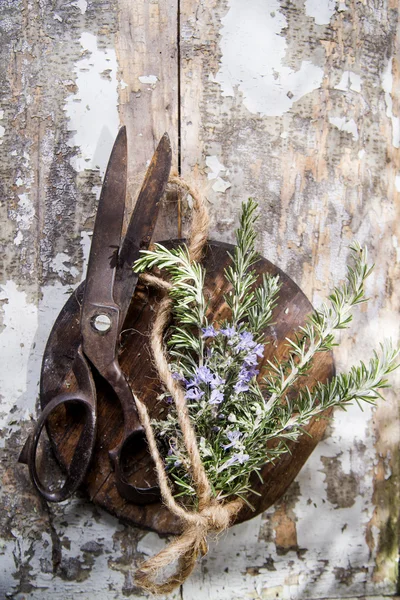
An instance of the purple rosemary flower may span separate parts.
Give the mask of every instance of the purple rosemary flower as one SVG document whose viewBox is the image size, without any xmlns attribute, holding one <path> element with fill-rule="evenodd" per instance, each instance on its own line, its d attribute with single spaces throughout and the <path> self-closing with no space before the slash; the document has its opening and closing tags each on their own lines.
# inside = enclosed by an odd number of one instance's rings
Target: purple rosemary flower
<svg viewBox="0 0 400 600">
<path fill-rule="evenodd" d="M 244 454 L 243 452 L 238 452 L 240 453 L 236 453 L 223 464 L 218 470 L 220 472 L 223 470 L 228 468 L 237 463 L 242 464 L 243 464 L 248 461 L 250 457 L 248 454 Z"/>
<path fill-rule="evenodd" d="M 246 365 L 243 365 L 239 373 L 238 378 L 240 381 L 249 382 L 254 376 L 258 375 L 259 372 L 260 371 L 253 366 L 251 366 L 247 370 Z"/>
<path fill-rule="evenodd" d="M 255 344 L 257 345 L 253 348 L 253 352 L 260 358 L 264 356 L 264 345 L 262 344 Z"/>
<path fill-rule="evenodd" d="M 244 365 L 249 367 L 257 365 L 258 361 L 258 358 L 263 357 L 264 353 L 264 346 L 261 344 L 256 344 L 248 353 L 245 357 L 244 360 Z"/>
<path fill-rule="evenodd" d="M 193 388 L 189 389 L 188 390 L 186 393 L 185 398 L 191 400 L 198 400 L 204 395 L 204 391 L 203 391 L 196 387 L 191 387 Z"/>
<path fill-rule="evenodd" d="M 235 385 L 234 388 L 235 393 L 239 394 L 240 393 L 245 392 L 249 390 L 249 386 L 247 382 L 239 380 Z"/>
<path fill-rule="evenodd" d="M 239 372 L 238 376 L 238 380 L 234 386 L 234 391 L 238 394 L 249 390 L 249 383 L 251 379 L 259 373 L 259 370 L 254 367 L 254 365 L 249 365 L 245 360 Z M 257 364 L 257 360 L 255 360 L 255 364 Z"/>
<path fill-rule="evenodd" d="M 224 395 L 223 394 L 220 390 L 216 389 L 213 389 L 209 400 L 209 404 L 212 405 L 217 405 L 221 403 L 224 399 Z"/>
<path fill-rule="evenodd" d="M 234 447 L 240 439 L 242 435 L 241 431 L 236 430 L 234 431 L 228 431 L 227 430 L 226 435 L 230 442 L 229 444 L 222 445 L 223 449 L 225 450 L 229 448 Z"/>
<path fill-rule="evenodd" d="M 226 328 L 222 328 L 220 331 L 222 334 L 228 338 L 229 338 L 233 337 L 236 333 L 236 331 L 234 327 L 232 326 L 227 326 Z"/>
<path fill-rule="evenodd" d="M 199 385 L 200 383 L 204 383 L 208 384 L 209 383 L 213 380 L 214 376 L 210 369 L 206 366 L 200 366 L 202 367 L 197 367 L 195 371 L 195 376 L 193 380 L 194 384 L 195 385 Z"/>
<path fill-rule="evenodd" d="M 244 331 L 244 332 L 239 334 L 240 341 L 238 343 L 235 348 L 237 352 L 241 352 L 241 351 L 253 349 L 256 345 L 254 341 L 252 333 L 248 331 Z"/>
<path fill-rule="evenodd" d="M 254 366 L 258 364 L 258 358 L 256 354 L 254 353 L 248 353 L 244 359 L 244 365 L 250 367 Z"/>
<path fill-rule="evenodd" d="M 249 455 L 242 452 L 238 453 L 236 453 L 228 460 L 226 464 L 230 463 L 229 466 L 238 462 L 239 464 L 243 464 L 248 461 L 250 457 Z"/>
<path fill-rule="evenodd" d="M 207 327 L 203 328 L 202 327 L 203 336 L 201 337 L 205 338 L 212 337 L 216 337 L 219 333 L 219 331 L 214 328 L 213 325 L 208 325 Z"/>
<path fill-rule="evenodd" d="M 224 384 L 226 380 L 221 377 L 217 374 L 214 374 L 212 379 L 210 382 L 211 389 L 214 389 Z"/>
</svg>

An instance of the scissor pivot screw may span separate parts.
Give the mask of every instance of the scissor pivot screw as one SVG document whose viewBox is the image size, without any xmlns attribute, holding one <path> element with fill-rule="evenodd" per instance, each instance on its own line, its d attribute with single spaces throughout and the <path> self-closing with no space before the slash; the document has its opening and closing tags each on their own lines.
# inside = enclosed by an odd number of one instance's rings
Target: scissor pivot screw
<svg viewBox="0 0 400 600">
<path fill-rule="evenodd" d="M 98 332 L 103 333 L 107 332 L 111 327 L 111 320 L 109 316 L 104 314 L 98 314 L 93 320 L 93 326 Z"/>
</svg>

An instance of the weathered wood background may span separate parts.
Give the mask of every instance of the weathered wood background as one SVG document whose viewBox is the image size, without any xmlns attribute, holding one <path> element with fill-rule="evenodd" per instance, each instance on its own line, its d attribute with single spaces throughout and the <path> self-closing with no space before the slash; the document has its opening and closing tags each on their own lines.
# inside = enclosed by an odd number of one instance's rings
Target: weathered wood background
<svg viewBox="0 0 400 600">
<path fill-rule="evenodd" d="M 159 137 L 166 129 L 172 138 L 176 168 L 207 191 L 212 219 L 212 238 L 231 242 L 240 203 L 250 195 L 260 202 L 259 249 L 286 271 L 317 305 L 333 284 L 344 276 L 349 244 L 355 238 L 368 245 L 376 268 L 368 283 L 369 304 L 358 313 L 335 358 L 342 370 L 360 358 L 366 359 L 385 334 L 398 341 L 400 142 L 398 0 L 71 0 L 0 0 L 2 97 L 0 106 L 1 230 L 0 342 L 2 350 L 0 394 L 1 493 L 0 597 L 17 599 L 134 598 L 144 595 L 133 585 L 132 567 L 166 543 L 155 534 L 130 528 L 92 506 L 82 495 L 61 505 L 45 507 L 33 493 L 24 467 L 15 463 L 36 408 L 41 357 L 50 328 L 69 292 L 82 280 L 101 179 L 119 123 L 127 124 L 130 149 L 129 189 L 132 207 L 147 162 Z M 399 408 L 394 389 L 376 410 L 356 408 L 337 415 L 331 429 L 282 501 L 257 519 L 231 529 L 210 552 L 188 583 L 174 597 L 188 599 L 291 598 L 302 599 L 395 596 L 397 589 L 399 486 Z M 176 236 L 176 199 L 171 192 L 157 237 Z M 391 379 L 398 388 L 399 375 Z"/>
</svg>

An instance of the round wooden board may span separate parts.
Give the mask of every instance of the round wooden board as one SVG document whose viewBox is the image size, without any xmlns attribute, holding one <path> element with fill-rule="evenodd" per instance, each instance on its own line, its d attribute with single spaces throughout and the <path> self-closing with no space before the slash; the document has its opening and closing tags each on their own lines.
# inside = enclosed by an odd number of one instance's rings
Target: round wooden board
<svg viewBox="0 0 400 600">
<path fill-rule="evenodd" d="M 95 376 L 98 395 L 98 422 L 97 439 L 93 459 L 83 487 L 92 501 L 111 513 L 133 524 L 148 528 L 163 534 L 180 532 L 180 522 L 160 503 L 139 506 L 125 501 L 118 493 L 108 454 L 109 450 L 115 446 L 122 435 L 123 420 L 120 406 L 112 391 L 100 377 Z M 133 390 L 146 402 L 152 417 L 165 414 L 166 405 L 156 399 L 162 390 L 154 368 L 148 342 L 155 311 L 161 296 L 153 290 L 139 284 L 135 292 L 121 336 L 119 360 Z M 83 294 L 83 283 L 68 300 L 55 323 L 48 341 L 43 360 L 41 378 L 41 404 L 42 410 L 54 395 L 64 391 L 73 391 L 76 384 L 71 368 L 75 353 L 80 341 L 80 306 Z M 303 434 L 298 442 L 291 444 L 292 453 L 286 453 L 275 465 L 267 464 L 262 471 L 263 485 L 256 477 L 253 488 L 262 495 L 252 495 L 250 500 L 256 511 L 244 508 L 237 517 L 237 523 L 249 519 L 263 511 L 279 499 L 294 479 L 325 431 L 327 419 L 315 419 L 306 427 L 309 435 Z M 312 306 L 298 286 L 286 275 L 269 261 L 261 258 L 254 268 L 260 275 L 265 272 L 279 274 L 282 286 L 273 316 L 273 324 L 267 331 L 269 343 L 266 347 L 264 362 L 274 356 L 281 357 L 287 353 L 286 337 L 290 337 L 311 311 Z M 209 242 L 203 262 L 206 272 L 205 288 L 210 297 L 210 319 L 220 319 L 230 314 L 222 296 L 230 289 L 224 278 L 224 270 L 230 261 L 228 254 L 234 247 L 224 243 Z M 68 464 L 79 434 L 74 414 L 61 408 L 48 424 L 47 431 L 58 461 L 63 468 Z M 331 353 L 319 353 L 304 383 L 311 385 L 317 380 L 325 381 L 334 375 L 334 365 Z M 155 478 L 150 457 L 146 454 L 133 467 L 134 482 L 138 485 Z M 179 241 L 165 243 L 171 247 Z"/>
</svg>

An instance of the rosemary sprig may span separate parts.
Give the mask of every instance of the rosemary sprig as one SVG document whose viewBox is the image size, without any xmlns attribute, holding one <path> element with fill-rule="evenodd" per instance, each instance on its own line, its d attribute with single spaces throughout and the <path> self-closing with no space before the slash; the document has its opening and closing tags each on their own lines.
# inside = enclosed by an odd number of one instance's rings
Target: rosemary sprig
<svg viewBox="0 0 400 600">
<path fill-rule="evenodd" d="M 232 315 L 221 323 L 209 323 L 207 317 L 207 302 L 203 290 L 205 272 L 199 263 L 191 262 L 186 245 L 170 251 L 157 243 L 153 251 L 145 251 L 134 266 L 135 272 L 156 267 L 166 272 L 172 281 L 173 319 L 168 338 L 171 369 L 184 388 L 190 417 L 196 432 L 201 457 L 215 496 L 219 498 L 238 496 L 246 501 L 251 488 L 251 478 L 259 473 L 266 463 L 275 461 L 289 449 L 288 444 L 298 439 L 309 421 L 334 407 L 346 408 L 352 402 L 374 403 L 380 396 L 380 390 L 388 385 L 386 377 L 397 365 L 399 352 L 388 343 L 383 344 L 367 365 L 363 363 L 336 377 L 326 384 L 318 383 L 311 389 L 304 387 L 298 390 L 299 378 L 309 370 L 315 353 L 330 350 L 336 345 L 335 333 L 351 324 L 353 307 L 365 301 L 364 284 L 373 267 L 368 264 L 366 249 L 355 243 L 351 248 L 354 265 L 348 267 L 346 281 L 335 288 L 325 304 L 313 313 L 288 343 L 289 354 L 285 360 L 268 362 L 264 376 L 258 381 L 260 359 L 263 355 L 267 328 L 270 324 L 280 285 L 278 276 L 264 275 L 259 285 L 255 267 L 258 257 L 255 248 L 256 202 L 251 200 L 243 204 L 240 226 L 236 233 L 236 247 L 231 257 L 231 264 L 224 272 L 232 289 L 224 296 Z M 157 431 L 166 466 L 176 487 L 176 495 L 195 498 L 188 456 L 179 427 L 175 406 L 171 404 L 165 419 L 152 423 Z"/>
<path fill-rule="evenodd" d="M 299 375 L 303 374 L 309 369 L 312 359 L 316 352 L 327 351 L 336 346 L 334 332 L 347 328 L 352 319 L 351 309 L 355 306 L 366 301 L 364 294 L 364 283 L 374 267 L 367 264 L 367 248 L 361 248 L 357 242 L 350 247 L 354 261 L 354 266 L 348 266 L 346 280 L 343 285 L 335 288 L 328 298 L 328 302 L 323 304 L 321 308 L 313 312 L 308 319 L 305 326 L 300 328 L 294 340 L 286 338 L 291 350 L 288 358 L 282 362 L 275 360 L 274 362 L 268 361 L 269 367 L 269 372 L 264 378 L 267 392 L 271 394 L 267 404 L 267 410 L 271 410 L 275 403 L 279 402 L 285 393 L 296 381 Z"/>
<path fill-rule="evenodd" d="M 240 321 L 247 316 L 250 310 L 255 308 L 256 303 L 255 294 L 252 288 L 257 278 L 255 271 L 251 267 L 259 257 L 255 249 L 256 234 L 253 226 L 255 219 L 255 212 L 257 208 L 257 204 L 250 198 L 246 207 L 242 206 L 242 212 L 240 220 L 240 226 L 236 233 L 236 244 L 233 256 L 229 253 L 232 263 L 225 271 L 225 276 L 228 282 L 231 283 L 233 290 L 224 296 L 225 300 L 230 308 L 232 313 L 231 320 L 232 326 L 237 327 Z"/>
<path fill-rule="evenodd" d="M 276 431 L 276 435 L 285 435 L 286 439 L 295 440 L 302 431 L 302 427 L 308 423 L 311 419 L 332 408 L 338 407 L 345 410 L 348 405 L 356 402 L 362 410 L 361 401 L 371 404 L 375 404 L 377 399 L 382 397 L 379 390 L 388 387 L 387 375 L 398 367 L 399 348 L 393 348 L 391 341 L 386 341 L 382 346 L 379 354 L 375 351 L 367 366 L 362 360 L 358 366 L 352 366 L 348 373 L 337 375 L 325 384 L 318 382 L 312 390 L 307 387 L 301 389 L 293 402 L 289 402 L 276 408 L 274 417 L 280 420 L 282 426 L 280 432 Z"/>
<path fill-rule="evenodd" d="M 141 252 L 141 257 L 135 262 L 134 270 L 139 273 L 145 270 L 154 268 L 165 269 L 170 277 L 173 286 L 170 291 L 170 295 L 173 299 L 173 313 L 176 321 L 181 326 L 173 328 L 168 345 L 173 346 L 175 350 L 184 349 L 192 351 L 198 355 L 200 365 L 202 363 L 204 348 L 204 341 L 201 335 L 201 328 L 207 326 L 208 322 L 206 315 L 207 305 L 203 292 L 205 273 L 203 267 L 195 261 L 191 262 L 188 249 L 185 244 L 175 249 L 170 250 L 156 242 L 154 250 L 146 250 Z M 197 330 L 197 335 L 193 333 L 193 329 Z M 187 359 L 183 353 L 181 358 Z"/>
</svg>

